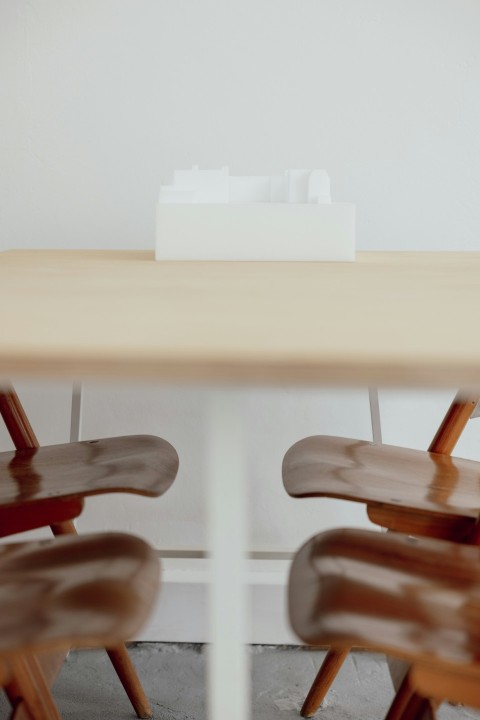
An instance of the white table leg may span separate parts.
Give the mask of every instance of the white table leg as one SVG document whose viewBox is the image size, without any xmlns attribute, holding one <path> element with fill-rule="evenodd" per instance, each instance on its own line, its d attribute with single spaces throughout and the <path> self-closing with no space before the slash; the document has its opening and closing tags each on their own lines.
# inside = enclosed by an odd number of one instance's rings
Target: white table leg
<svg viewBox="0 0 480 720">
<path fill-rule="evenodd" d="M 247 481 L 242 396 L 239 390 L 213 390 L 208 398 L 207 444 L 208 504 L 209 546 L 212 557 L 212 573 L 210 589 L 210 627 L 212 644 L 209 649 L 208 678 L 208 708 L 209 720 L 247 720 L 250 714 L 250 680 L 248 656 L 246 647 L 247 593 L 245 582 L 245 556 L 247 545 Z"/>
<path fill-rule="evenodd" d="M 70 442 L 78 442 L 81 438 L 82 414 L 82 391 L 83 393 L 82 383 L 74 382 L 72 386 L 71 414 L 70 437 Z"/>
</svg>

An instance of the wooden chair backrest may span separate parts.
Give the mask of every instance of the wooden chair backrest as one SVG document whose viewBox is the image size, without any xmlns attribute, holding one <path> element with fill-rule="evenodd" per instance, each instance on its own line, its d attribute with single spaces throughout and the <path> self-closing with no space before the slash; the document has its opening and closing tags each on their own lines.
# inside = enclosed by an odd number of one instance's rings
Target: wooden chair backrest
<svg viewBox="0 0 480 720">
<path fill-rule="evenodd" d="M 17 394 L 12 386 L 0 387 L 0 412 L 16 450 L 35 448 L 39 447 L 39 443 Z"/>
<path fill-rule="evenodd" d="M 16 450 L 38 448 L 40 445 L 22 405 L 14 388 L 10 385 L 0 387 L 0 413 Z M 48 523 L 54 535 L 76 534 L 75 526 L 70 519 L 62 520 L 58 522 Z M 83 499 L 72 500 L 72 506 L 71 519 L 79 515 L 83 506 Z M 7 529 L 4 533 L 8 534 L 26 529 L 18 526 L 15 518 L 12 527 Z M 35 507 L 32 512 L 39 512 Z M 38 527 L 37 523 L 31 527 Z"/>
<path fill-rule="evenodd" d="M 467 396 L 461 391 L 459 391 L 452 402 L 435 435 L 427 451 L 437 453 L 450 455 L 454 448 L 474 410 L 480 398 L 472 394 Z"/>
</svg>

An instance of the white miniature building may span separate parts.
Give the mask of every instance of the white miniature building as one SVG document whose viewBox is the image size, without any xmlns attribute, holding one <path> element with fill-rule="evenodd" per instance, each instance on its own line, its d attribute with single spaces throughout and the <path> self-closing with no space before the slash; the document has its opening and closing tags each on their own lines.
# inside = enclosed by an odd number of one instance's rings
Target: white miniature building
<svg viewBox="0 0 480 720">
<path fill-rule="evenodd" d="M 219 170 L 201 170 L 196 166 L 189 170 L 175 170 L 172 185 L 162 186 L 160 190 L 159 202 L 171 204 L 176 203 L 202 203 L 215 204 L 232 203 L 331 203 L 329 175 L 323 170 L 286 170 L 283 175 L 261 176 L 230 176 L 228 167 L 224 167 Z"/>
</svg>

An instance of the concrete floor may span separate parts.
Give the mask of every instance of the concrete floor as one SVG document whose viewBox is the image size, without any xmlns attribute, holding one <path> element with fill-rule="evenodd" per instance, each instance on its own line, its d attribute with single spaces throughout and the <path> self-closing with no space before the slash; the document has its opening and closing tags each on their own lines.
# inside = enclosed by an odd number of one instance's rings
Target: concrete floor
<svg viewBox="0 0 480 720">
<path fill-rule="evenodd" d="M 205 720 L 205 656 L 203 646 L 143 643 L 131 648 L 131 653 L 154 709 L 154 717 L 158 720 Z M 320 664 L 323 653 L 300 648 L 255 646 L 251 648 L 253 684 L 253 718 L 264 720 L 299 720 L 298 711 L 309 683 Z M 64 720 L 125 720 L 135 717 L 103 651 L 71 652 L 53 691 Z M 382 656 L 358 652 L 351 655 L 344 667 L 319 714 L 320 720 L 382 720 L 392 697 L 392 688 L 385 661 Z M 480 720 L 480 714 L 468 708 L 444 705 L 439 714 L 440 720 Z M 0 703 L 0 718 L 7 719 L 10 711 L 3 699 Z"/>
</svg>

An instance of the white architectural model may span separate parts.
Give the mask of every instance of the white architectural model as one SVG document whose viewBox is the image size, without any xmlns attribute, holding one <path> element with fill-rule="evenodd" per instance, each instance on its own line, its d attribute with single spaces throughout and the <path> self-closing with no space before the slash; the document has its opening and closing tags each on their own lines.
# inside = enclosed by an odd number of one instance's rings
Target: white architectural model
<svg viewBox="0 0 480 720">
<path fill-rule="evenodd" d="M 228 166 L 218 170 L 201 170 L 196 166 L 189 170 L 175 170 L 172 185 L 161 186 L 159 199 L 159 203 L 209 203 L 213 204 L 232 203 L 330 203 L 330 178 L 324 170 L 286 170 L 283 175 L 261 176 L 230 176 Z"/>
<path fill-rule="evenodd" d="M 261 176 L 231 176 L 227 167 L 217 170 L 202 170 L 195 166 L 190 170 L 175 170 L 172 184 L 161 186 L 157 210 L 156 260 L 324 261 L 352 261 L 355 257 L 355 207 L 351 204 L 331 203 L 329 175 L 323 170 L 286 170 L 283 175 Z"/>
</svg>

